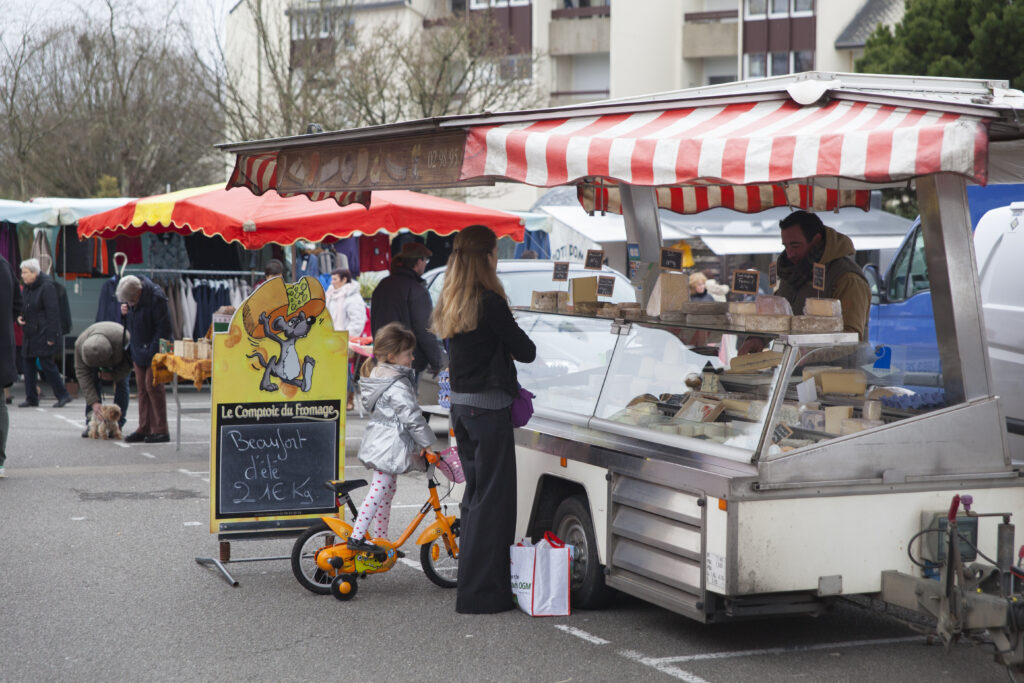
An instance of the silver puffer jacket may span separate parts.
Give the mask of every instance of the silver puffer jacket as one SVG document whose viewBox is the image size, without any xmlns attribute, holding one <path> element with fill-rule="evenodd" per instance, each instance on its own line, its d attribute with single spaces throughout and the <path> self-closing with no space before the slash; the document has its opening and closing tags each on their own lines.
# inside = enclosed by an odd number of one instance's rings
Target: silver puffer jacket
<svg viewBox="0 0 1024 683">
<path fill-rule="evenodd" d="M 411 368 L 381 362 L 371 373 L 371 377 L 359 378 L 360 395 L 364 406 L 370 415 L 358 453 L 359 460 L 369 468 L 393 474 L 400 474 L 414 469 L 423 471 L 427 468 L 424 460 L 418 452 L 434 443 L 435 437 L 419 407 L 412 382 L 413 372 Z"/>
</svg>

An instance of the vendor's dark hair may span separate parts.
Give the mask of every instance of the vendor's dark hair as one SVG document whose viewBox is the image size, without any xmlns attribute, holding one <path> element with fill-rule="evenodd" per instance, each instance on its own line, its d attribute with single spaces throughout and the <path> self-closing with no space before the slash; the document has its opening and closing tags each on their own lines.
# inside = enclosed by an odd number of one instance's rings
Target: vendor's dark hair
<svg viewBox="0 0 1024 683">
<path fill-rule="evenodd" d="M 343 268 L 339 268 L 331 271 L 331 275 L 336 275 L 343 279 L 348 281 L 352 281 L 353 277 L 351 271 L 348 269 Z"/>
<path fill-rule="evenodd" d="M 271 259 L 265 264 L 264 273 L 267 277 L 274 275 L 283 275 L 285 270 L 284 265 L 279 259 Z"/>
<path fill-rule="evenodd" d="M 392 322 L 380 328 L 374 336 L 373 347 L 374 357 L 363 364 L 360 373 L 361 377 L 368 377 L 373 369 L 381 362 L 388 362 L 388 359 L 410 349 L 415 349 L 417 342 L 415 334 L 399 322 Z"/>
<path fill-rule="evenodd" d="M 799 226 L 808 242 L 812 241 L 815 236 L 823 233 L 824 229 L 824 224 L 816 214 L 801 210 L 798 210 L 791 213 L 779 222 L 780 229 L 786 229 L 795 226 Z"/>
</svg>

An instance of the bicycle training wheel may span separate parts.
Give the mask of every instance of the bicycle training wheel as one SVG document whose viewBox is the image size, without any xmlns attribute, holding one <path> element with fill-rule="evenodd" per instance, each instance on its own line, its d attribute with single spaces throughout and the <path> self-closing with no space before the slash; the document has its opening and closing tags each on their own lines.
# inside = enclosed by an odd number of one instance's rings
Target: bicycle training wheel
<svg viewBox="0 0 1024 683">
<path fill-rule="evenodd" d="M 320 549 L 338 543 L 338 536 L 322 521 L 311 526 L 296 539 L 291 555 L 291 564 L 293 573 L 299 584 L 315 594 L 326 595 L 331 593 L 331 583 L 337 574 L 336 570 L 325 571 L 316 564 L 316 554 Z"/>
<path fill-rule="evenodd" d="M 449 552 L 446 536 L 442 534 L 428 543 L 421 546 L 421 562 L 425 575 L 435 584 L 444 588 L 453 588 L 457 586 L 458 568 L 458 557 Z M 452 531 L 457 539 L 459 535 L 459 522 L 457 518 L 452 525 Z"/>
</svg>

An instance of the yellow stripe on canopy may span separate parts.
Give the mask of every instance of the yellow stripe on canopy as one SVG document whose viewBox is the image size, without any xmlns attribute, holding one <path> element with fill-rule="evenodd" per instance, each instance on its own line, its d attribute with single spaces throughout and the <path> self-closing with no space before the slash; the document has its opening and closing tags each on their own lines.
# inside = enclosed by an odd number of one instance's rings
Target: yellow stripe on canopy
<svg viewBox="0 0 1024 683">
<path fill-rule="evenodd" d="M 171 225 L 171 220 L 174 207 L 178 201 L 223 188 L 223 183 L 186 189 L 142 199 L 137 202 L 131 224 L 136 227 L 147 225 L 154 226 L 158 225 L 166 227 Z"/>
</svg>

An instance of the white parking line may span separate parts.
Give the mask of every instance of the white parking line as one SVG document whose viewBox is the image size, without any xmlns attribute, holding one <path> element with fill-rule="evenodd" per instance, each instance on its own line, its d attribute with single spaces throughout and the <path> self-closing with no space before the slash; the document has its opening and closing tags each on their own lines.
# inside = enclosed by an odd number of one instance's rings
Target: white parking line
<svg viewBox="0 0 1024 683">
<path fill-rule="evenodd" d="M 801 646 L 731 651 L 656 658 L 631 650 L 624 650 L 617 654 L 676 678 L 694 683 L 704 681 L 700 677 L 677 668 L 673 664 L 712 660 L 721 660 L 741 657 L 762 656 L 773 656 L 813 651 L 844 649 L 855 647 L 875 646 L 918 642 L 922 642 L 926 639 L 921 636 L 823 643 Z"/>
<path fill-rule="evenodd" d="M 151 454 L 146 452 L 142 452 L 141 455 L 143 455 L 143 456 L 151 459 L 155 459 L 155 456 Z"/>
<path fill-rule="evenodd" d="M 399 558 L 397 561 L 407 566 L 409 566 L 423 572 L 421 564 L 409 558 Z"/>
<path fill-rule="evenodd" d="M 593 644 L 598 645 L 608 644 L 610 641 L 604 639 L 577 628 L 567 625 L 562 624 L 554 626 L 556 628 Z"/>
</svg>

